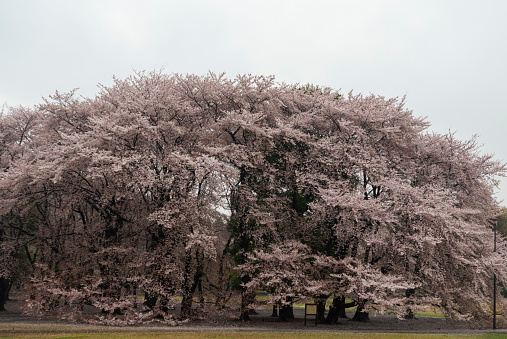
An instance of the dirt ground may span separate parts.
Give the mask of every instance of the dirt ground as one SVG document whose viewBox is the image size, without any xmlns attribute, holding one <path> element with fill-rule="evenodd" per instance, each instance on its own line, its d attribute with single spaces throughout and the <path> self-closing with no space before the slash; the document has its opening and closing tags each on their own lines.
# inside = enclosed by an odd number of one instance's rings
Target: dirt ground
<svg viewBox="0 0 507 339">
<path fill-rule="evenodd" d="M 307 327 L 304 323 L 304 309 L 294 309 L 295 319 L 287 322 L 281 322 L 276 318 L 271 317 L 271 309 L 260 308 L 256 310 L 257 314 L 251 316 L 251 322 L 241 322 L 237 320 L 239 312 L 235 311 L 229 311 L 214 315 L 205 319 L 198 319 L 174 326 L 168 326 L 164 324 L 154 322 L 139 326 L 107 327 L 90 325 L 82 323 L 71 323 L 55 318 L 47 318 L 41 319 L 23 315 L 19 307 L 20 303 L 15 300 L 6 302 L 6 312 L 0 312 L 0 332 L 22 330 L 28 327 L 38 331 L 46 329 L 50 331 L 55 328 L 64 327 L 66 331 L 79 331 L 85 329 L 89 331 L 211 331 L 286 331 L 363 332 L 392 333 L 396 332 L 411 333 L 478 333 L 493 332 L 507 333 L 507 329 L 503 330 L 473 329 L 465 322 L 455 322 L 451 323 L 442 318 L 421 316 L 411 320 L 400 320 L 394 315 L 380 315 L 370 314 L 370 321 L 365 323 L 356 322 L 345 319 L 340 319 L 339 324 L 332 325 L 316 324 L 313 319 L 307 318 Z M 350 313 L 349 318 L 354 314 Z"/>
</svg>

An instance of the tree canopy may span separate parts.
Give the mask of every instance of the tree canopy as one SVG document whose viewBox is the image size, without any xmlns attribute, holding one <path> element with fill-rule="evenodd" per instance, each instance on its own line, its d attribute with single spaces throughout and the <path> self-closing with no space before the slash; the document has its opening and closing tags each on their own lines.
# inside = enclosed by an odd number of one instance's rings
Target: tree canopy
<svg viewBox="0 0 507 339">
<path fill-rule="evenodd" d="M 488 222 L 499 210 L 492 192 L 496 176 L 505 174 L 505 165 L 480 152 L 475 140 L 459 141 L 451 134 L 442 135 L 428 132 L 429 123 L 405 108 L 403 99 L 357 94 L 342 95 L 328 88 L 275 83 L 274 77 L 241 75 L 229 80 L 224 74 L 200 76 L 141 72 L 125 79 L 114 79 L 113 86 L 103 86 L 95 98 L 77 98 L 74 92 L 56 93 L 34 108 L 12 107 L 0 119 L 0 253 L 0 278 L 6 285 L 22 281 L 29 295 L 25 311 L 39 316 L 57 309 L 64 317 L 78 318 L 87 304 L 101 309 L 100 322 L 117 323 L 116 313 L 123 312 L 122 321 L 129 323 L 152 320 L 173 321 L 167 310 L 180 302 L 182 319 L 196 313 L 195 300 L 212 299 L 216 308 L 224 307 L 233 287 L 242 291 L 241 319 L 247 320 L 257 289 L 268 291 L 270 302 L 288 305 L 296 298 L 351 298 L 358 307 L 358 315 L 371 309 L 396 311 L 401 315 L 411 314 L 421 304 L 439 305 L 447 317 L 487 321 L 493 290 L 493 273 L 503 282 L 507 276 L 507 246 L 501 236 L 494 251 L 492 230 Z"/>
</svg>

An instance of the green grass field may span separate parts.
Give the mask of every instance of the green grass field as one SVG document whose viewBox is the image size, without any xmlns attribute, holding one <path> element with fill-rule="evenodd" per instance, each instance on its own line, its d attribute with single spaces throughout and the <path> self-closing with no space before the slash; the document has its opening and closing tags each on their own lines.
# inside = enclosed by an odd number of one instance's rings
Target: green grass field
<svg viewBox="0 0 507 339">
<path fill-rule="evenodd" d="M 391 333 L 340 333 L 318 332 L 217 332 L 111 332 L 89 333 L 84 332 L 74 333 L 63 332 L 59 333 L 8 333 L 1 331 L 0 337 L 4 336 L 22 338 L 49 338 L 53 339 L 82 338 L 96 339 L 109 338 L 155 338 L 188 339 L 197 338 L 202 339 L 206 338 L 217 339 L 252 339 L 256 338 L 265 339 L 279 338 L 284 339 L 332 339 L 336 338 L 345 339 L 407 339 L 411 338 L 432 339 L 477 338 L 492 339 L 507 338 L 507 334 L 485 334 L 481 335 L 471 334 L 435 334 Z"/>
<path fill-rule="evenodd" d="M 460 333 L 438 334 L 396 333 L 363 333 L 341 332 L 301 332 L 267 331 L 229 331 L 225 332 L 215 331 L 162 331 L 154 329 L 152 331 L 135 327 L 127 328 L 121 328 L 114 330 L 106 326 L 66 324 L 31 324 L 9 323 L 0 323 L 0 337 L 17 338 L 49 338 L 53 339 L 78 338 L 100 339 L 105 338 L 160 338 L 189 339 L 193 338 L 204 339 L 209 338 L 216 339 L 220 338 L 227 339 L 252 339 L 256 338 L 265 339 L 277 338 L 286 339 L 332 339 L 336 338 L 353 339 L 407 339 L 411 338 L 434 339 L 445 338 L 449 339 L 456 338 L 473 338 L 494 339 L 507 338 L 507 334 L 472 334 Z"/>
</svg>

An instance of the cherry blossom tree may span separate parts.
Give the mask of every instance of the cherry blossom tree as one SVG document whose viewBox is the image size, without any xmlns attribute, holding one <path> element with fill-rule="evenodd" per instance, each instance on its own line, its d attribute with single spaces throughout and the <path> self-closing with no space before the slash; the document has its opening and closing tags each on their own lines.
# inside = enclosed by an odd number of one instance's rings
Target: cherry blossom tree
<svg viewBox="0 0 507 339">
<path fill-rule="evenodd" d="M 11 287 L 14 283 L 21 283 L 24 276 L 24 271 L 29 263 L 33 264 L 35 259 L 30 252 L 29 245 L 34 239 L 32 231 L 32 219 L 29 211 L 26 217 L 22 216 L 25 214 L 22 208 L 16 206 L 16 200 L 8 196 L 0 211 L 0 268 L 0 311 L 5 310 L 4 306 L 9 294 Z M 8 171 L 14 163 L 22 157 L 29 147 L 30 142 L 33 136 L 33 130 L 37 123 L 37 113 L 33 110 L 20 107 L 10 107 L 4 106 L 0 115 L 0 170 L 3 174 Z M 23 260 L 23 256 L 27 259 L 28 263 Z"/>
<path fill-rule="evenodd" d="M 123 80 L 115 78 L 112 86 L 103 86 L 95 98 L 77 98 L 75 92 L 55 94 L 33 109 L 17 108 L 2 116 L 0 136 L 0 191 L 2 222 L 0 249 L 4 262 L 0 278 L 6 281 L 21 250 L 31 266 L 32 283 L 26 310 L 39 316 L 55 309 L 75 320 L 88 304 L 102 311 L 94 321 L 115 324 L 157 320 L 173 323 L 172 307 L 181 304 L 180 320 L 204 313 L 205 300 L 214 294 L 218 306 L 223 307 L 229 271 L 238 273 L 241 298 L 240 320 L 248 320 L 257 289 L 266 289 L 273 304 L 283 303 L 285 318 L 295 297 L 317 300 L 321 322 L 327 297 L 335 296 L 327 321 L 332 323 L 345 314 L 345 297 L 358 307 L 354 320 L 367 320 L 369 309 L 397 311 L 400 317 L 411 317 L 422 303 L 438 304 L 449 318 L 487 319 L 492 274 L 505 281 L 507 270 L 502 264 L 507 252 L 503 238 L 493 252 L 489 222 L 499 208 L 491 193 L 495 176 L 505 174 L 505 166 L 480 152 L 474 140 L 463 142 L 450 135 L 427 134 L 428 123 L 404 107 L 404 100 L 352 94 L 345 96 L 325 87 L 277 84 L 273 77 L 241 75 L 229 80 L 224 74 L 200 76 L 140 72 Z"/>
</svg>

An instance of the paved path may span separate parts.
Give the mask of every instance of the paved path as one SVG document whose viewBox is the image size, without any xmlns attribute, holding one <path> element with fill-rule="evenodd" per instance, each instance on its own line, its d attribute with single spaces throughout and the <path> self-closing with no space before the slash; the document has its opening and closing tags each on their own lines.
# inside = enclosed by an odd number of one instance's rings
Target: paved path
<svg viewBox="0 0 507 339">
<path fill-rule="evenodd" d="M 125 331 L 133 332 L 144 331 L 164 332 L 175 331 L 255 331 L 340 332 L 363 332 L 394 333 L 398 332 L 409 333 L 507 333 L 507 329 L 474 329 L 464 322 L 449 323 L 444 318 L 428 317 L 421 317 L 411 320 L 399 320 L 393 315 L 370 315 L 370 321 L 365 323 L 354 322 L 341 318 L 338 325 L 315 325 L 311 320 L 307 322 L 308 327 L 304 325 L 304 311 L 300 309 L 294 309 L 295 320 L 287 322 L 281 322 L 271 316 L 271 309 L 257 309 L 258 314 L 251 316 L 252 320 L 248 322 L 236 321 L 237 313 L 224 313 L 220 315 L 214 315 L 211 319 L 191 321 L 177 326 L 169 326 L 158 323 L 150 323 L 143 326 L 127 326 L 119 327 L 69 323 L 58 319 L 39 319 L 22 315 L 16 303 L 12 301 L 6 305 L 7 312 L 0 312 L 0 333 L 27 332 L 78 332 L 82 331 L 93 332 L 116 331 L 120 332 Z"/>
</svg>

